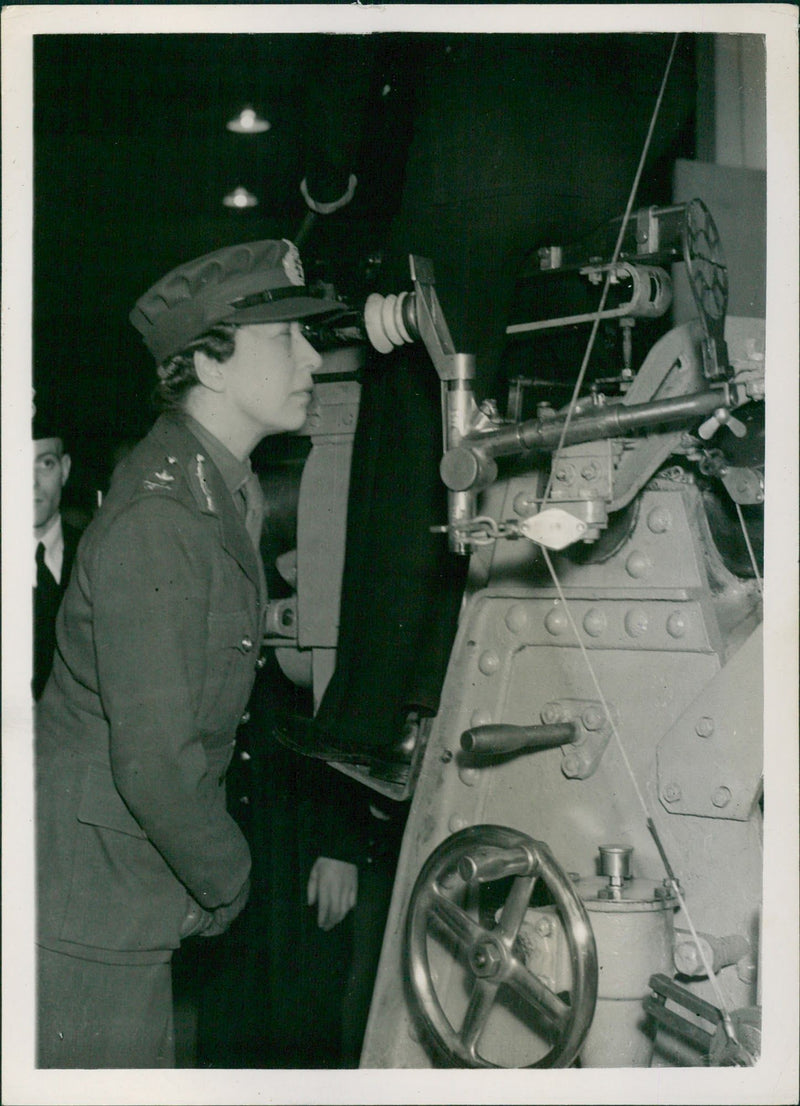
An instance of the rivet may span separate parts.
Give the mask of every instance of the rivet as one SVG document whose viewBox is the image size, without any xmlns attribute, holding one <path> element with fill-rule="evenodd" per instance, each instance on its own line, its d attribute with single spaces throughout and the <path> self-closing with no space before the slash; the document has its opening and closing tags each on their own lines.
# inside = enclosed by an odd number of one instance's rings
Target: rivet
<svg viewBox="0 0 800 1106">
<path fill-rule="evenodd" d="M 711 800 L 713 805 L 718 808 L 723 808 L 728 805 L 732 797 L 732 794 L 729 788 L 725 786 L 720 786 L 712 793 Z"/>
<path fill-rule="evenodd" d="M 441 762 L 446 764 L 451 762 L 453 758 L 453 755 L 452 751 L 448 749 L 444 749 L 441 754 Z"/>
<path fill-rule="evenodd" d="M 459 778 L 464 785 L 470 787 L 474 786 L 478 780 L 479 776 L 479 773 L 477 769 L 473 767 L 462 767 L 459 771 Z"/>
<path fill-rule="evenodd" d="M 508 611 L 505 618 L 506 626 L 513 632 L 519 634 L 527 627 L 529 619 L 528 610 L 523 604 L 514 604 Z"/>
<path fill-rule="evenodd" d="M 602 727 L 604 720 L 604 714 L 598 707 L 588 707 L 582 714 L 581 719 L 585 728 L 591 731 L 596 731 Z"/>
<path fill-rule="evenodd" d="M 626 570 L 631 577 L 635 579 L 640 579 L 649 575 L 653 567 L 651 560 L 646 554 L 635 549 L 626 560 Z"/>
<path fill-rule="evenodd" d="M 592 637 L 598 637 L 604 632 L 607 627 L 607 621 L 605 613 L 597 608 L 593 608 L 586 612 L 583 621 L 583 627 L 587 634 Z"/>
<path fill-rule="evenodd" d="M 542 723 L 549 725 L 556 724 L 564 720 L 564 710 L 561 703 L 556 701 L 546 704 L 540 713 Z"/>
<path fill-rule="evenodd" d="M 492 716 L 490 712 L 484 709 L 477 709 L 470 715 L 470 725 L 473 726 L 487 725 L 492 723 Z"/>
<path fill-rule="evenodd" d="M 592 481 L 598 476 L 598 470 L 597 466 L 594 462 L 590 462 L 581 469 L 581 476 L 587 481 Z"/>
<path fill-rule="evenodd" d="M 688 624 L 685 614 L 679 611 L 676 611 L 669 615 L 666 625 L 667 631 L 670 636 L 676 639 L 683 637 L 686 632 Z"/>
<path fill-rule="evenodd" d="M 563 759 L 562 768 L 563 774 L 569 777 L 574 777 L 579 773 L 581 765 L 578 757 L 571 755 Z"/>
<path fill-rule="evenodd" d="M 569 464 L 563 464 L 558 466 L 555 473 L 555 479 L 561 483 L 568 483 L 573 480 L 575 473 L 574 467 Z"/>
<path fill-rule="evenodd" d="M 448 824 L 448 828 L 451 833 L 459 832 L 461 830 L 465 829 L 469 823 L 464 817 L 455 814 L 450 817 Z"/>
<path fill-rule="evenodd" d="M 626 631 L 630 637 L 639 637 L 646 633 L 648 626 L 648 617 L 646 611 L 640 607 L 633 607 L 625 615 L 624 623 Z"/>
<path fill-rule="evenodd" d="M 479 659 L 478 666 L 481 672 L 486 675 L 492 675 L 497 672 L 500 666 L 500 658 L 496 652 L 492 650 L 488 650 L 483 653 Z"/>
<path fill-rule="evenodd" d="M 666 509 L 662 507 L 655 507 L 649 514 L 647 520 L 648 528 L 654 533 L 663 533 L 669 531 L 672 525 L 672 517 L 670 512 Z"/>
<path fill-rule="evenodd" d="M 709 738 L 714 732 L 715 727 L 713 718 L 707 716 L 703 716 L 697 720 L 695 728 L 697 735 L 703 738 Z"/>
<path fill-rule="evenodd" d="M 547 614 L 544 621 L 546 630 L 552 635 L 555 636 L 562 634 L 568 627 L 568 618 L 562 607 L 554 607 Z"/>
<path fill-rule="evenodd" d="M 520 492 L 515 497 L 513 501 L 513 509 L 518 516 L 523 517 L 530 517 L 538 512 L 539 507 L 537 499 L 534 494 L 527 492 Z"/>
<path fill-rule="evenodd" d="M 679 785 L 674 783 L 668 785 L 664 788 L 663 795 L 664 800 L 669 803 L 678 802 L 682 796 L 682 792 Z"/>
</svg>

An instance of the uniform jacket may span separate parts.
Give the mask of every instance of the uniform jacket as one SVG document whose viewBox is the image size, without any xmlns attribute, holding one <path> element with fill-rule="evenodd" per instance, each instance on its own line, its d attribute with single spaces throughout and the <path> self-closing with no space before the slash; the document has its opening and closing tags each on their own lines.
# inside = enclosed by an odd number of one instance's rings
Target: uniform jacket
<svg viewBox="0 0 800 1106">
<path fill-rule="evenodd" d="M 60 603 L 67 586 L 79 540 L 82 532 L 62 520 L 62 529 L 64 544 L 61 579 L 52 592 L 48 589 L 34 588 L 33 602 L 34 616 L 33 637 L 34 643 L 32 691 L 35 699 L 39 699 L 46 685 L 52 666 L 55 643 L 55 624 Z"/>
<path fill-rule="evenodd" d="M 39 866 L 38 920 L 40 944 L 75 955 L 115 962 L 164 959 L 187 933 L 192 916 L 221 929 L 244 904 L 250 866 L 249 846 L 226 809 L 224 779 L 234 751 L 236 729 L 250 695 L 259 653 L 262 604 L 255 550 L 227 487 L 200 444 L 178 417 L 164 415 L 117 470 L 104 505 L 84 534 L 57 622 L 57 649 L 52 675 L 37 713 L 37 846 Z"/>
</svg>

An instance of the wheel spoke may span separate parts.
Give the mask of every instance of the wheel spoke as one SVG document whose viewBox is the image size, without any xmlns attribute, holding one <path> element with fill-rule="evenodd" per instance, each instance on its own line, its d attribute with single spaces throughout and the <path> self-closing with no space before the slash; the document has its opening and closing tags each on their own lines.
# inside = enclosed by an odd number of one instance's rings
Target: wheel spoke
<svg viewBox="0 0 800 1106">
<path fill-rule="evenodd" d="M 520 997 L 545 1019 L 547 1025 L 562 1032 L 570 1021 L 571 1007 L 549 989 L 541 980 L 530 972 L 515 956 L 511 961 L 509 974 L 506 981 Z"/>
<path fill-rule="evenodd" d="M 500 916 L 499 929 L 511 944 L 515 940 L 529 904 L 536 876 L 515 877 Z"/>
<path fill-rule="evenodd" d="M 446 932 L 455 937 L 459 944 L 467 948 L 486 932 L 465 910 L 445 895 L 438 885 L 434 884 L 431 888 L 430 900 L 431 916 Z"/>
<path fill-rule="evenodd" d="M 460 1034 L 461 1041 L 472 1057 L 477 1057 L 477 1045 L 492 1009 L 499 984 L 488 980 L 475 979 L 473 989 L 465 1015 Z"/>
</svg>

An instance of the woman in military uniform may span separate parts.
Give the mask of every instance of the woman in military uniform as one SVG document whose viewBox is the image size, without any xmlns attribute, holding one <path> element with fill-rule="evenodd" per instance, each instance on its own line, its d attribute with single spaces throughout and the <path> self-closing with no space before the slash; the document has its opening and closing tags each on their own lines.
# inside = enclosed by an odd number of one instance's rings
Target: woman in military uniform
<svg viewBox="0 0 800 1106">
<path fill-rule="evenodd" d="M 240 912 L 248 897 L 250 854 L 242 833 L 225 809 L 225 777 L 259 660 L 265 593 L 262 564 L 255 550 L 264 506 L 248 458 L 253 447 L 268 434 L 296 430 L 303 424 L 319 357 L 302 335 L 298 319 L 337 307 L 306 289 L 297 250 L 290 242 L 262 241 L 226 248 L 176 268 L 140 298 L 130 316 L 158 364 L 158 392 L 164 411 L 149 434 L 117 468 L 109 495 L 82 539 L 59 617 L 55 664 L 37 714 L 38 1062 L 40 1067 L 154 1067 L 174 1064 L 170 967 L 172 952 L 186 936 L 220 934 Z"/>
</svg>

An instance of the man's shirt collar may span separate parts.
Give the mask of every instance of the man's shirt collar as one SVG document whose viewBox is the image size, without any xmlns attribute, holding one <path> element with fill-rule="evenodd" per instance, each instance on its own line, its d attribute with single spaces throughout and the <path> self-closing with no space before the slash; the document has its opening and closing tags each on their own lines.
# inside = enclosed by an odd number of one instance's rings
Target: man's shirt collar
<svg viewBox="0 0 800 1106">
<path fill-rule="evenodd" d="M 64 551 L 64 540 L 61 516 L 59 511 L 53 518 L 45 533 L 40 537 L 34 536 L 34 555 L 39 544 L 43 542 L 45 549 L 44 561 L 57 583 L 60 583 L 62 574 Z"/>
</svg>

